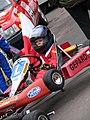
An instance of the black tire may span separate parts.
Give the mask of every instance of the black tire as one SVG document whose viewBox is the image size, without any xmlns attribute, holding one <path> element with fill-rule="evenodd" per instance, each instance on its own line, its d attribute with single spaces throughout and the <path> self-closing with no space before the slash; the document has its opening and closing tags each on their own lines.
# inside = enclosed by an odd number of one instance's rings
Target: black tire
<svg viewBox="0 0 90 120">
<path fill-rule="evenodd" d="M 64 78 L 61 72 L 61 71 L 54 69 L 50 69 L 52 70 L 48 70 L 45 74 L 43 79 L 45 84 L 48 88 L 49 90 L 53 92 L 54 91 L 56 91 L 62 89 L 64 85 Z M 59 78 L 61 79 L 57 79 L 57 77 Z"/>
<path fill-rule="evenodd" d="M 42 25 L 48 26 L 46 25 L 48 25 L 48 21 L 46 17 L 43 12 L 42 12 L 40 8 L 39 8 L 38 12 L 39 10 L 39 23 L 37 24 Z"/>
<path fill-rule="evenodd" d="M 24 116 L 22 120 L 50 120 L 50 119 L 44 111 L 40 110 L 35 110 L 30 113 Z"/>
</svg>

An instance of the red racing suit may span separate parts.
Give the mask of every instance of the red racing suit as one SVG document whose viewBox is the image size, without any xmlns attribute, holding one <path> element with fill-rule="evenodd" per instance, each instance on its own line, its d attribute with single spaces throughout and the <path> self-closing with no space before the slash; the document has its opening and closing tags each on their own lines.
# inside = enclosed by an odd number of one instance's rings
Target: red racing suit
<svg viewBox="0 0 90 120">
<path fill-rule="evenodd" d="M 37 52 L 36 56 L 39 56 L 42 60 L 43 65 L 45 63 L 46 63 L 50 65 L 53 65 L 56 69 L 56 53 L 54 44 L 53 44 L 46 53 L 45 55 L 43 54 L 38 54 Z M 42 79 L 43 79 L 43 77 L 45 73 L 47 70 L 40 70 L 37 75 L 35 80 Z"/>
<path fill-rule="evenodd" d="M 56 67 L 56 55 L 55 48 L 54 44 L 52 45 L 46 53 L 44 56 L 44 54 L 40 54 L 36 52 L 29 41 L 28 42 L 28 47 L 29 51 L 28 49 L 28 54 L 30 54 L 40 57 L 42 60 L 43 65 L 45 63 L 49 64 L 53 64 L 54 67 Z M 33 77 L 32 76 L 32 80 L 36 81 L 38 79 L 43 79 L 43 77 L 45 73 L 47 70 L 40 70 L 37 74 L 35 78 Z M 24 49 L 22 49 L 19 54 L 23 54 L 24 56 L 25 52 Z M 29 58 L 31 64 L 32 62 L 33 64 L 34 58 Z"/>
</svg>

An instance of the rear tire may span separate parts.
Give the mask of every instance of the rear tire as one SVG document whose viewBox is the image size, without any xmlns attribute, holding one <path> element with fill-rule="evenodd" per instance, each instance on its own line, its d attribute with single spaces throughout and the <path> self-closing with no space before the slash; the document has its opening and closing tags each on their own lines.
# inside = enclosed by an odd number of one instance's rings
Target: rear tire
<svg viewBox="0 0 90 120">
<path fill-rule="evenodd" d="M 53 91 L 57 91 L 58 90 L 63 89 L 64 83 L 64 79 L 62 74 L 61 71 L 55 69 L 51 69 L 49 70 L 45 73 L 45 74 L 43 79 L 45 84 L 48 88 L 49 90 L 53 92 Z"/>
<path fill-rule="evenodd" d="M 50 119 L 44 111 L 40 110 L 35 110 L 30 113 L 24 116 L 22 120 L 50 120 Z"/>
</svg>

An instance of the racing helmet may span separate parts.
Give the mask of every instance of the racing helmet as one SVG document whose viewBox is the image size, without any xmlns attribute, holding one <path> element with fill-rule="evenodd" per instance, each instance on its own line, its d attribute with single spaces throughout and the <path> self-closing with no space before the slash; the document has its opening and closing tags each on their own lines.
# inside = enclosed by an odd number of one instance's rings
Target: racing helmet
<svg viewBox="0 0 90 120">
<path fill-rule="evenodd" d="M 41 25 L 37 25 L 39 26 L 34 27 L 32 30 L 30 39 L 33 47 L 36 51 L 36 52 L 45 54 L 54 42 L 53 35 L 47 26 Z M 35 40 L 39 39 L 37 38 L 43 38 L 43 45 L 41 46 L 37 46 L 35 42 Z"/>
</svg>

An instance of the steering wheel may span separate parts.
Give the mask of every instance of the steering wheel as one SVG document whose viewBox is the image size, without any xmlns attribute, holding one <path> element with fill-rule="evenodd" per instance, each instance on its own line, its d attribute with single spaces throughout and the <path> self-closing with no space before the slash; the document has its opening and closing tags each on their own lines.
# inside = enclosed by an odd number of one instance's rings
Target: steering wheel
<svg viewBox="0 0 90 120">
<path fill-rule="evenodd" d="M 35 60 L 33 61 L 34 62 L 29 65 L 31 70 L 32 69 L 38 68 L 42 65 L 42 61 L 41 58 L 40 58 L 37 56 L 35 56 L 31 54 L 28 54 L 20 56 L 20 58 L 25 57 L 29 57 L 27 58 L 31 57 L 29 58 L 35 58 Z"/>
</svg>

